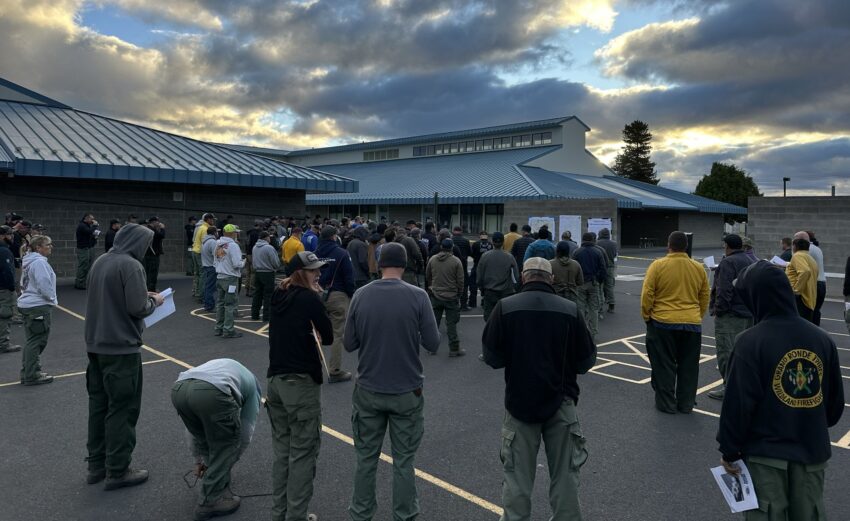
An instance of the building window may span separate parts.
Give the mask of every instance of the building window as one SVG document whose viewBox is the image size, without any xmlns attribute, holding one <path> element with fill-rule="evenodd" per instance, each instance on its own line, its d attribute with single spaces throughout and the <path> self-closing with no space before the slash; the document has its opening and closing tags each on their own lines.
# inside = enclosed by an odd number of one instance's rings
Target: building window
<svg viewBox="0 0 850 521">
<path fill-rule="evenodd" d="M 521 136 L 513 136 L 511 139 L 511 146 L 513 147 L 517 147 L 521 146 Z"/>
<path fill-rule="evenodd" d="M 475 151 L 479 151 L 483 150 L 483 144 L 482 140 L 478 140 L 474 142 L 474 149 Z"/>
<path fill-rule="evenodd" d="M 340 219 L 343 215 L 343 205 L 332 205 L 328 207 L 328 219 Z"/>
<path fill-rule="evenodd" d="M 433 145 L 427 147 L 427 155 L 435 155 L 435 146 Z"/>
<path fill-rule="evenodd" d="M 468 234 L 478 234 L 482 229 L 483 224 L 482 220 L 483 214 L 483 205 L 479 204 L 473 204 L 471 205 L 461 205 L 460 225 L 463 229 L 463 233 Z"/>
<path fill-rule="evenodd" d="M 552 142 L 552 133 L 550 132 L 544 132 L 546 133 L 542 133 L 542 144 L 551 144 Z"/>
<path fill-rule="evenodd" d="M 485 216 L 484 229 L 492 236 L 493 233 L 497 231 L 502 231 L 503 222 L 504 204 L 487 204 L 485 207 Z"/>
<path fill-rule="evenodd" d="M 363 161 L 370 161 L 392 159 L 397 159 L 399 156 L 399 149 L 388 149 L 390 150 L 371 151 L 363 153 Z"/>
<path fill-rule="evenodd" d="M 531 146 L 531 135 L 522 135 L 521 138 L 520 142 L 520 146 Z"/>
<path fill-rule="evenodd" d="M 544 132 L 540 133 L 516 135 L 507 137 L 433 145 L 413 147 L 412 152 L 413 157 L 475 152 L 512 148 L 547 145 L 552 143 L 552 132 Z M 391 159 L 397 159 L 399 155 L 398 148 L 380 151 L 364 152 L 364 161 Z"/>
<path fill-rule="evenodd" d="M 511 145 L 511 138 L 509 137 L 503 137 L 505 138 L 501 138 L 501 148 L 509 148 Z"/>
<path fill-rule="evenodd" d="M 491 139 L 486 139 L 484 140 L 483 141 L 483 150 L 491 150 L 493 146 L 493 140 Z"/>
<path fill-rule="evenodd" d="M 474 151 L 474 142 L 472 141 L 467 141 L 466 144 L 466 150 L 467 152 L 471 152 Z"/>
<path fill-rule="evenodd" d="M 436 145 L 435 148 L 435 154 L 438 155 L 442 155 L 443 153 L 443 145 Z"/>
<path fill-rule="evenodd" d="M 450 146 L 450 150 L 449 153 L 457 153 L 458 151 L 458 143 L 452 143 L 448 146 Z"/>
<path fill-rule="evenodd" d="M 419 157 L 425 155 L 425 151 L 426 147 L 413 147 L 413 156 L 415 157 Z"/>
</svg>

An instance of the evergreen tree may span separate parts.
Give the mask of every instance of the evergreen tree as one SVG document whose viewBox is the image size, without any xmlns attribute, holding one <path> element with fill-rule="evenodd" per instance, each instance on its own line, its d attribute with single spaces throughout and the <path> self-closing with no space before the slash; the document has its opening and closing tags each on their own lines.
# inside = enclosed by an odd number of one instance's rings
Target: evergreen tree
<svg viewBox="0 0 850 521">
<path fill-rule="evenodd" d="M 613 169 L 617 175 L 625 178 L 657 185 L 660 181 L 656 176 L 655 163 L 650 160 L 651 144 L 652 137 L 647 124 L 639 120 L 636 120 L 624 127 L 623 134 L 624 146 L 616 157 Z"/>
<path fill-rule="evenodd" d="M 694 194 L 716 200 L 744 207 L 748 206 L 748 197 L 762 195 L 753 179 L 743 170 L 732 164 L 713 162 L 709 175 L 704 175 L 697 185 Z"/>
</svg>

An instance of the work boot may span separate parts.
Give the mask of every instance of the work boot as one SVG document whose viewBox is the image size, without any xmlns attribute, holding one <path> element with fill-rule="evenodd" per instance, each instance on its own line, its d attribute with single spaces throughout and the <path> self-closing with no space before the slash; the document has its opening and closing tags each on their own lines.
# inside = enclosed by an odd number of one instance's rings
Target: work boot
<svg viewBox="0 0 850 521">
<path fill-rule="evenodd" d="M 307 517 L 307 521 L 318 521 L 318 516 L 314 513 L 308 513 Z"/>
<path fill-rule="evenodd" d="M 237 496 L 224 495 L 213 501 L 204 503 L 195 507 L 194 518 L 197 521 L 203 521 L 215 517 L 228 515 L 234 513 L 240 507 L 241 499 Z"/>
<path fill-rule="evenodd" d="M 328 383 L 336 383 L 343 382 L 351 380 L 352 376 L 350 372 L 344 371 L 340 371 L 338 372 L 329 374 Z"/>
<path fill-rule="evenodd" d="M 115 476 L 108 475 L 105 482 L 104 489 L 106 491 L 114 490 L 119 488 L 135 486 L 143 483 L 148 480 L 149 474 L 147 470 L 127 468 L 122 474 Z"/>
<path fill-rule="evenodd" d="M 243 335 L 243 333 L 236 331 L 233 332 L 225 333 L 221 336 L 226 339 L 233 338 L 241 338 Z"/>
<path fill-rule="evenodd" d="M 36 377 L 37 378 L 27 380 L 21 379 L 21 384 L 25 386 L 33 386 L 38 385 L 47 384 L 51 383 L 54 379 L 54 377 L 48 374 L 43 372 L 39 372 Z"/>
<path fill-rule="evenodd" d="M 2 349 L 0 349 L 0 354 L 5 353 L 19 352 L 23 348 L 19 345 L 11 345 L 6 348 Z"/>
<path fill-rule="evenodd" d="M 723 400 L 725 395 L 725 385 L 723 385 L 718 388 L 707 393 L 710 398 L 718 400 Z"/>
<path fill-rule="evenodd" d="M 222 336 L 223 333 L 222 330 L 218 329 L 215 329 L 214 332 L 214 336 Z"/>
<path fill-rule="evenodd" d="M 614 313 L 615 308 L 615 304 L 609 304 L 608 307 L 608 313 Z"/>
<path fill-rule="evenodd" d="M 106 478 L 106 471 L 104 467 L 99 469 L 89 469 L 87 476 L 87 484 L 96 484 L 102 481 Z"/>
<path fill-rule="evenodd" d="M 449 355 L 449 357 L 460 357 L 465 356 L 466 352 L 464 349 L 457 348 L 453 350 L 450 350 Z"/>
</svg>

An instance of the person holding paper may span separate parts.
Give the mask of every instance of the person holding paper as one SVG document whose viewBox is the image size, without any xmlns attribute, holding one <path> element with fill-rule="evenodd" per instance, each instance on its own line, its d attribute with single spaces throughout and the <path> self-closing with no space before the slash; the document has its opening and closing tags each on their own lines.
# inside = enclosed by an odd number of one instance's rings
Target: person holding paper
<svg viewBox="0 0 850 521">
<path fill-rule="evenodd" d="M 736 462 L 744 460 L 749 470 L 760 508 L 746 513 L 747 520 L 775 519 L 802 520 L 825 519 L 823 496 L 826 463 L 832 454 L 828 428 L 840 421 L 844 408 L 844 394 L 837 349 L 830 336 L 798 315 L 791 285 L 782 272 L 766 261 L 760 261 L 743 270 L 737 277 L 735 289 L 754 317 L 755 325 L 738 336 L 731 356 L 717 439 L 722 456 L 721 463 L 729 474 L 738 475 L 741 470 Z"/>
<path fill-rule="evenodd" d="M 331 345 L 334 340 L 334 331 L 321 297 L 322 290 L 318 283 L 321 267 L 327 264 L 311 252 L 302 251 L 294 254 L 287 267 L 288 277 L 275 289 L 272 296 L 269 335 L 268 402 L 267 406 L 272 428 L 272 443 L 274 452 L 273 473 L 273 498 L 272 521 L 283 521 L 287 519 L 309 519 L 307 511 L 313 492 L 313 483 L 320 444 L 321 420 L 321 393 L 323 358 L 317 339 L 324 345 Z"/>
<path fill-rule="evenodd" d="M 95 484 L 106 479 L 105 490 L 137 485 L 148 479 L 148 471 L 130 468 L 131 456 L 136 443 L 135 428 L 140 412 L 142 391 L 142 374 L 141 351 L 144 319 L 165 301 L 160 294 L 148 292 L 142 260 L 154 237 L 154 232 L 147 227 L 130 223 L 121 228 L 116 235 L 113 248 L 95 261 L 89 274 L 86 309 L 85 336 L 89 361 L 86 376 L 86 386 L 89 398 L 88 439 L 87 445 L 88 483 Z"/>
<path fill-rule="evenodd" d="M 238 305 L 238 280 L 245 263 L 239 244 L 236 240 L 240 230 L 235 224 L 226 224 L 223 229 L 223 235 L 216 243 L 214 264 L 217 276 L 216 285 L 216 297 L 215 301 L 216 321 L 214 332 L 215 336 L 221 336 L 225 338 L 240 338 L 243 334 L 235 330 L 235 315 Z"/>
</svg>

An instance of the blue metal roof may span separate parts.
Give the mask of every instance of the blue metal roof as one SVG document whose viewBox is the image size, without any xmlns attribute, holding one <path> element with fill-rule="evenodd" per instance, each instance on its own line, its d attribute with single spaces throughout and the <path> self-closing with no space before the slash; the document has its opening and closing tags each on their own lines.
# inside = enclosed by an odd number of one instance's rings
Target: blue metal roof
<svg viewBox="0 0 850 521">
<path fill-rule="evenodd" d="M 12 155 L 6 150 L 1 141 L 0 144 L 0 169 L 7 170 L 11 171 L 14 167 L 14 159 Z"/>
<path fill-rule="evenodd" d="M 707 198 L 670 189 L 655 185 L 613 176 L 605 176 L 610 179 L 622 184 L 638 187 L 643 190 L 685 203 L 704 213 L 713 213 L 736 214 L 746 215 L 748 211 L 747 208 Z"/>
<path fill-rule="evenodd" d="M 306 190 L 316 192 L 349 192 L 358 190 L 356 181 L 320 171 L 237 151 L 232 149 L 72 109 L 17 102 L 0 101 L 0 149 L 5 148 L 13 157 L 15 175 L 179 183 Z"/>
<path fill-rule="evenodd" d="M 524 167 L 520 169 L 548 196 L 569 199 L 577 199 L 600 198 L 608 199 L 613 198 L 617 200 L 619 208 L 642 208 L 641 203 L 637 200 L 607 191 L 592 184 L 584 183 L 576 179 L 589 176 L 574 176 L 570 174 L 555 172 L 535 167 Z"/>
<path fill-rule="evenodd" d="M 342 204 L 426 204 L 432 202 L 434 193 L 438 192 L 440 201 L 449 204 L 497 203 L 516 199 L 545 197 L 544 193 L 539 190 L 517 166 L 536 157 L 547 154 L 561 146 L 538 147 L 457 155 L 435 156 L 379 162 L 357 163 L 320 166 L 322 170 L 359 180 L 360 193 L 307 195 L 307 205 Z"/>
<path fill-rule="evenodd" d="M 509 133 L 530 131 L 552 127 L 573 119 L 577 121 L 589 131 L 591 128 L 574 115 L 556 118 L 473 129 L 415 136 L 362 143 L 293 151 L 288 153 L 288 157 L 304 156 L 337 152 L 377 149 L 403 145 L 431 143 L 459 139 L 467 139 Z"/>
</svg>

